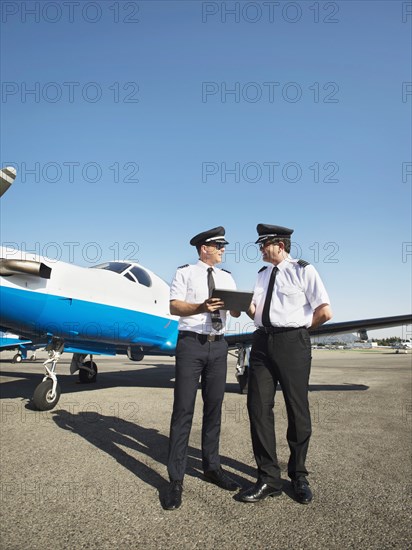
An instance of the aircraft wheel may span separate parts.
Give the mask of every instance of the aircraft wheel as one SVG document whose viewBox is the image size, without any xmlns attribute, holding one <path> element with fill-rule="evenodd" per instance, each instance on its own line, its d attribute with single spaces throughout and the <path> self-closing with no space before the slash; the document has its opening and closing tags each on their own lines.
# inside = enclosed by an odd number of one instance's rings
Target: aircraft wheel
<svg viewBox="0 0 412 550">
<path fill-rule="evenodd" d="M 247 394 L 248 390 L 248 372 L 246 369 L 243 375 L 238 376 L 238 380 L 240 392 L 242 394 Z"/>
<path fill-rule="evenodd" d="M 79 370 L 79 381 L 82 383 L 92 383 L 96 382 L 97 372 L 97 366 L 95 362 L 91 361 L 87 361 L 83 363 L 83 367 L 84 366 L 88 368 L 93 369 L 94 372 L 92 373 L 88 371 L 81 368 Z"/>
<path fill-rule="evenodd" d="M 41 411 L 50 410 L 54 408 L 58 402 L 60 397 L 61 392 L 59 384 L 57 384 L 55 396 L 53 398 L 51 397 L 53 384 L 53 381 L 49 378 L 38 385 L 35 390 L 32 399 L 33 403 L 37 409 Z"/>
<path fill-rule="evenodd" d="M 22 362 L 22 358 L 21 354 L 16 354 L 15 356 L 14 354 L 13 361 L 14 363 L 18 363 Z"/>
</svg>

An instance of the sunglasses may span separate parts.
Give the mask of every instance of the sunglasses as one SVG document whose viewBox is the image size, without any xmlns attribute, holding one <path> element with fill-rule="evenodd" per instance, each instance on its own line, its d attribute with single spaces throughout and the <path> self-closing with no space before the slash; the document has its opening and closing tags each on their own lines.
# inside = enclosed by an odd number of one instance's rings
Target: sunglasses
<svg viewBox="0 0 412 550">
<path fill-rule="evenodd" d="M 220 250 L 224 248 L 225 247 L 225 243 L 219 242 L 209 242 L 211 243 L 207 243 L 206 246 L 213 246 L 218 250 Z"/>
<path fill-rule="evenodd" d="M 259 244 L 259 248 L 262 249 L 266 248 L 268 246 L 274 244 L 272 245 L 276 245 L 279 243 L 272 241 L 268 240 Z"/>
</svg>

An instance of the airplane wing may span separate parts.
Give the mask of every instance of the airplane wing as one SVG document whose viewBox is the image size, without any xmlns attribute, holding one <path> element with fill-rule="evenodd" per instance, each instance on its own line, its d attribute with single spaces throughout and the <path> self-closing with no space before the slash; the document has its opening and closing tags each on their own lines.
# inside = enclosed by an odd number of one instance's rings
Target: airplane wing
<svg viewBox="0 0 412 550">
<path fill-rule="evenodd" d="M 14 167 L 7 167 L 0 170 L 0 197 L 5 193 L 12 184 L 14 181 L 16 177 L 16 171 Z"/>
<path fill-rule="evenodd" d="M 36 352 L 39 348 L 43 348 L 46 344 L 34 343 L 32 340 L 12 334 L 5 333 L 3 336 L 0 336 L 0 351 L 13 350 L 17 351 L 13 358 L 13 362 L 19 363 L 23 360 L 27 359 L 28 352 L 31 351 L 32 352 L 31 357 L 32 360 L 36 358 Z"/>
<path fill-rule="evenodd" d="M 341 322 L 333 323 L 327 323 L 315 329 L 309 331 L 312 337 L 357 332 L 362 339 L 367 339 L 367 330 L 374 330 L 412 324 L 412 314 L 405 314 L 407 315 L 392 316 Z M 231 348 L 241 345 L 252 345 L 253 333 L 249 332 L 244 334 L 226 335 L 225 338 Z"/>
<path fill-rule="evenodd" d="M 0 337 L 0 351 L 5 350 L 12 350 L 17 348 L 22 345 L 31 345 L 33 341 L 18 338 L 6 337 Z"/>
<path fill-rule="evenodd" d="M 327 323 L 315 329 L 310 331 L 311 336 L 315 336 L 357 332 L 362 335 L 368 330 L 374 330 L 412 324 L 412 314 L 407 314 L 405 315 L 393 316 L 349 321 L 334 323 Z"/>
</svg>

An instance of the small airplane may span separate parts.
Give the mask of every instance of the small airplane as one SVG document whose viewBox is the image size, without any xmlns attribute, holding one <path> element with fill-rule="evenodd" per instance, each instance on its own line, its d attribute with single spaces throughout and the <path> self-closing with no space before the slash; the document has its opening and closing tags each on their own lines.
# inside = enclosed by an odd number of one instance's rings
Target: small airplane
<svg viewBox="0 0 412 550">
<path fill-rule="evenodd" d="M 34 393 L 33 402 L 41 410 L 53 408 L 59 399 L 60 389 L 54 372 L 63 350 L 73 353 L 71 373 L 78 371 L 81 382 L 92 382 L 96 380 L 97 367 L 92 357 L 96 354 L 114 355 L 125 352 L 132 361 L 141 361 L 145 354 L 160 354 L 173 355 L 177 338 L 177 318 L 169 314 L 169 286 L 153 272 L 135 263 L 115 261 L 106 263 L 90 268 L 86 268 L 59 261 L 55 261 L 17 250 L 0 247 L 0 330 L 15 332 L 26 344 L 47 346 L 49 357 L 45 364 L 46 376 Z M 88 354 L 92 360 L 84 362 Z"/>
<path fill-rule="evenodd" d="M 25 340 L 18 337 L 20 336 L 10 333 L 4 333 L 0 338 L 0 350 L 16 350 L 17 352 L 13 358 L 13 363 L 19 363 L 27 359 L 28 352 L 32 351 L 30 358 L 31 361 L 36 360 L 36 352 L 39 346 L 34 346 L 30 340 Z"/>
<path fill-rule="evenodd" d="M 6 247 L 0 247 L 0 332 L 14 332 L 26 346 L 46 347 L 49 357 L 44 363 L 45 375 L 33 394 L 33 404 L 40 410 L 50 410 L 58 403 L 61 391 L 56 374 L 56 366 L 64 350 L 73 354 L 70 369 L 72 374 L 79 370 L 79 379 L 83 382 L 95 382 L 97 374 L 97 366 L 92 355 L 107 355 L 126 354 L 131 361 L 141 361 L 145 355 L 174 355 L 178 336 L 178 318 L 169 313 L 169 285 L 153 272 L 139 264 L 125 261 L 113 261 L 86 268 Z M 310 333 L 314 336 L 357 331 L 362 337 L 366 337 L 366 330 L 403 325 L 412 323 L 412 314 L 338 323 L 327 323 Z M 237 376 L 242 394 L 247 382 L 247 368 L 253 332 L 225 335 L 230 350 L 237 349 Z M 15 175 L 15 169 L 6 168 L 1 173 Z M 89 354 L 90 360 L 84 361 Z"/>
<path fill-rule="evenodd" d="M 412 350 L 412 341 L 410 340 L 404 340 L 402 341 L 397 343 L 392 346 L 392 347 L 396 350 L 395 353 L 407 353 Z"/>
</svg>

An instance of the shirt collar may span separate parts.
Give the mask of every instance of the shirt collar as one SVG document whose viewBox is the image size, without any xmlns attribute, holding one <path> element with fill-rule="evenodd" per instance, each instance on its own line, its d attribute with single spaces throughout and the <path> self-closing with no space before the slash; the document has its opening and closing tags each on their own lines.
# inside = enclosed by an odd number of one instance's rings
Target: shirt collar
<svg viewBox="0 0 412 550">
<path fill-rule="evenodd" d="M 292 259 L 293 258 L 289 255 L 287 255 L 277 266 L 273 266 L 273 267 L 277 267 L 279 271 L 281 271 L 285 270 Z"/>
<path fill-rule="evenodd" d="M 199 259 L 196 265 L 202 269 L 206 271 L 210 268 L 212 268 L 214 272 L 215 270 L 214 266 L 211 266 L 207 264 Z"/>
</svg>

